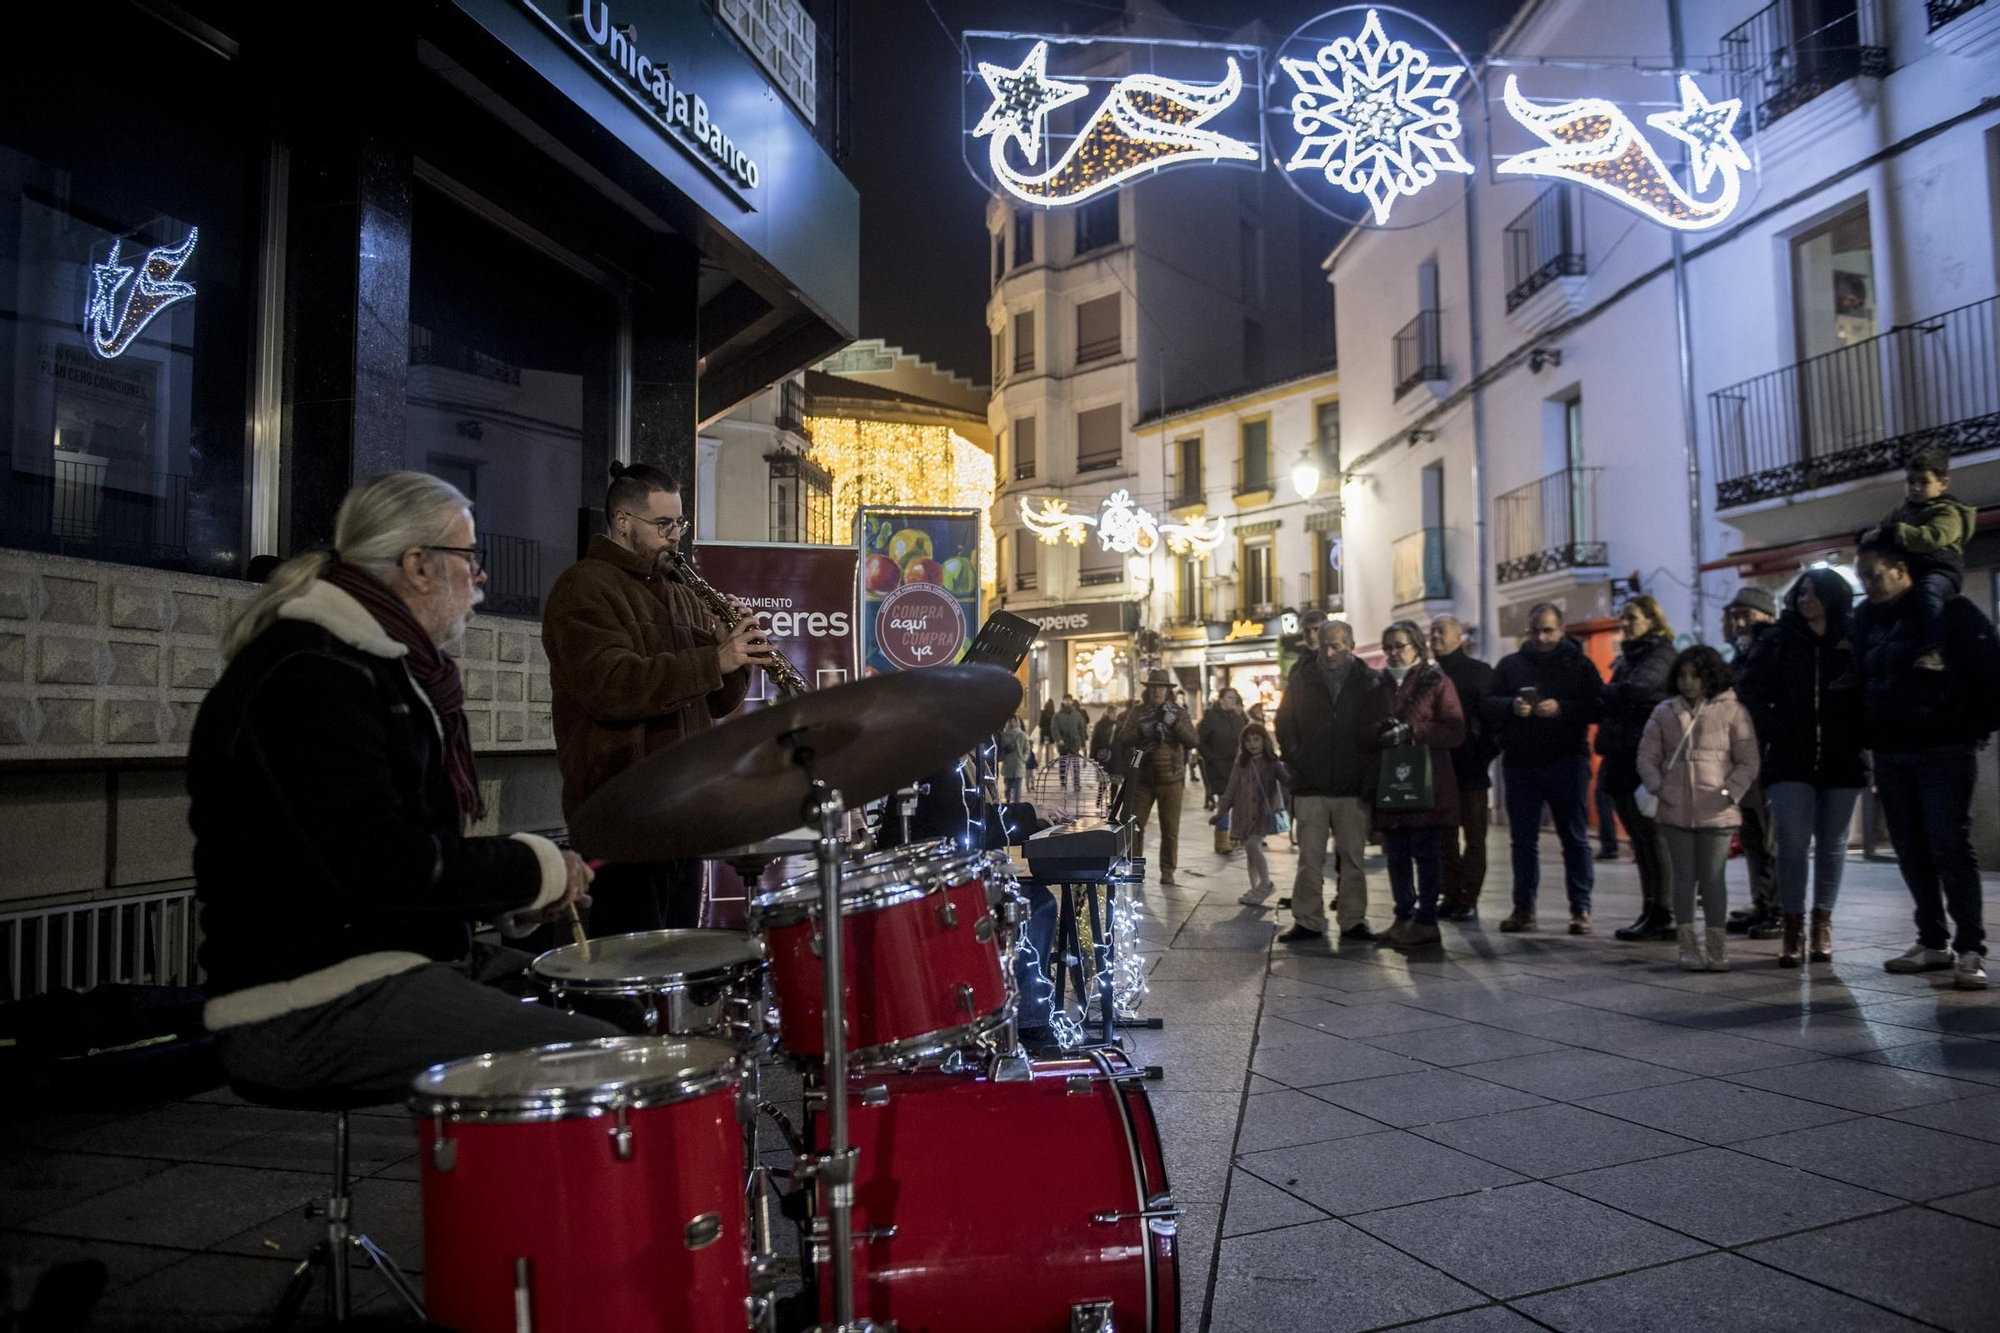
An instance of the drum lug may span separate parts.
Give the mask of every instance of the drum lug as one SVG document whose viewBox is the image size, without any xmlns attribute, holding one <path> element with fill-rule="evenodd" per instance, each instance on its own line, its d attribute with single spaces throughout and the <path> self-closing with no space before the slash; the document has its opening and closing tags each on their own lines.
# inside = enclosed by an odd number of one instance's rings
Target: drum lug
<svg viewBox="0 0 2000 1333">
<path fill-rule="evenodd" d="M 815 920 L 809 939 L 809 945 L 810 951 L 815 958 L 823 957 L 823 938 L 820 924 Z"/>
<path fill-rule="evenodd" d="M 1032 1063 L 1025 1051 L 1018 1050 L 996 1053 L 991 1058 L 988 1065 L 987 1076 L 992 1082 L 1030 1082 L 1033 1075 Z"/>
<path fill-rule="evenodd" d="M 684 1229 L 685 1245 L 689 1251 L 698 1251 L 719 1240 L 722 1233 L 722 1221 L 720 1213 L 708 1212 L 697 1216 L 688 1223 Z"/>
<path fill-rule="evenodd" d="M 608 1131 L 608 1135 L 614 1157 L 622 1162 L 631 1160 L 633 1152 L 633 1134 L 627 1122 L 626 1109 L 621 1106 L 614 1109 L 614 1123 Z"/>
<path fill-rule="evenodd" d="M 455 1169 L 456 1143 L 445 1136 L 443 1119 L 434 1120 L 434 1135 L 431 1147 L 431 1156 L 433 1168 L 441 1172 L 449 1172 Z"/>
<path fill-rule="evenodd" d="M 1148 1207 L 1136 1211 L 1122 1212 L 1101 1212 L 1093 1214 L 1091 1219 L 1094 1224 L 1109 1225 L 1128 1220 L 1141 1220 L 1149 1222 L 1175 1221 L 1185 1213 L 1187 1209 L 1173 1205 L 1170 1198 L 1161 1196 L 1150 1202 Z"/>
<path fill-rule="evenodd" d="M 996 925 L 993 917 L 989 914 L 981 917 L 975 925 L 974 930 L 975 939 L 982 944 L 992 941 L 996 932 Z"/>
<path fill-rule="evenodd" d="M 1070 1333 L 1114 1333 L 1113 1316 L 1114 1302 L 1081 1302 L 1072 1306 L 1070 1325 Z"/>
<path fill-rule="evenodd" d="M 859 1098 L 861 1105 L 865 1107 L 879 1107 L 887 1105 L 890 1099 L 887 1084 L 878 1084 L 865 1087 L 861 1090 Z"/>
<path fill-rule="evenodd" d="M 942 927 L 946 929 L 955 928 L 958 918 L 957 906 L 947 897 L 942 897 L 937 908 L 937 917 Z"/>
</svg>

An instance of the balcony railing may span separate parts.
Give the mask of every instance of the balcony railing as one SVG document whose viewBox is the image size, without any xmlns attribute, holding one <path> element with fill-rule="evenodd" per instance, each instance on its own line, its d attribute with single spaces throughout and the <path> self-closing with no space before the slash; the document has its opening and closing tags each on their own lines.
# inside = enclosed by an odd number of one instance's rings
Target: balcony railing
<svg viewBox="0 0 2000 1333">
<path fill-rule="evenodd" d="M 1399 538 L 1392 544 L 1392 583 L 1394 603 L 1399 607 L 1450 596 L 1445 557 L 1444 527 L 1426 527 Z"/>
<path fill-rule="evenodd" d="M 1575 191 L 1562 185 L 1545 188 L 1528 208 L 1518 215 L 1503 231 L 1506 248 L 1507 311 L 1511 312 L 1549 283 L 1563 276 L 1582 276 L 1586 271 L 1582 209 Z"/>
<path fill-rule="evenodd" d="M 1101 339 L 1079 345 L 1077 352 L 1077 363 L 1081 365 L 1117 356 L 1121 352 L 1122 340 L 1118 335 L 1105 339 Z"/>
<path fill-rule="evenodd" d="M 1191 601 L 1178 598 L 1163 623 L 1163 627 L 1169 629 L 1180 629 L 1197 627 L 1207 624 L 1207 605 L 1205 597 Z"/>
<path fill-rule="evenodd" d="M 1239 480 L 1234 489 L 1234 495 L 1241 496 L 1257 494 L 1272 491 L 1276 485 L 1267 465 L 1261 473 L 1246 472 Z"/>
<path fill-rule="evenodd" d="M 1560 471 L 1496 497 L 1497 541 L 1496 582 L 1507 583 L 1568 568 L 1603 566 L 1608 561 L 1607 547 L 1597 532 L 1597 487 L 1602 468 L 1578 468 Z"/>
<path fill-rule="evenodd" d="M 186 475 L 156 474 L 98 461 L 56 457 L 48 459 L 48 472 L 14 470 L 0 487 L 0 544 L 18 548 L 169 565 L 186 560 L 189 498 Z"/>
<path fill-rule="evenodd" d="M 1933 32 L 1959 17 L 1983 5 L 1987 0 L 1927 0 L 1926 6 L 1928 22 L 1928 30 Z"/>
<path fill-rule="evenodd" d="M 1020 480 L 1033 479 L 1036 475 L 1036 462 L 1032 459 L 1017 461 L 1014 467 L 1014 480 Z"/>
<path fill-rule="evenodd" d="M 1077 473 L 1084 473 L 1115 469 L 1122 464 L 1122 450 L 1107 453 L 1079 456 L 1077 464 Z"/>
<path fill-rule="evenodd" d="M 1421 312 L 1393 336 L 1394 395 L 1398 397 L 1421 382 L 1445 379 L 1441 351 L 1441 322 L 1438 310 L 1427 310 Z"/>
<path fill-rule="evenodd" d="M 1033 348 L 1017 352 L 1013 360 L 1012 367 L 1015 374 L 1024 374 L 1033 372 L 1035 368 L 1035 353 Z"/>
<path fill-rule="evenodd" d="M 1017 573 L 1014 578 L 1014 587 L 1016 591 L 1031 591 L 1037 589 L 1039 583 L 1038 572 L 1030 571 Z"/>
<path fill-rule="evenodd" d="M 1753 113 L 1739 131 L 1745 135 L 1761 130 L 1847 80 L 1859 76 L 1883 77 L 1888 71 L 1888 57 L 1876 12 L 1876 0 L 1852 0 L 1848 3 L 1802 3 L 1798 0 L 1777 0 L 1720 39 L 1722 60 L 1731 87 L 1741 90 Z"/>
<path fill-rule="evenodd" d="M 488 532 L 480 533 L 486 579 L 483 611 L 488 614 L 507 616 L 539 616 L 541 612 L 541 544 L 534 539 Z"/>
<path fill-rule="evenodd" d="M 1183 482 L 1170 496 L 1168 506 L 1170 510 L 1178 510 L 1205 504 L 1205 493 L 1197 479 L 1191 486 Z"/>
<path fill-rule="evenodd" d="M 413 324 L 409 326 L 409 363 L 451 369 L 514 386 L 521 384 L 521 372 L 519 368 L 461 342 L 438 336 L 426 327 Z"/>
<path fill-rule="evenodd" d="M 1911 450 L 1930 446 L 1961 454 L 2000 446 L 2000 296 L 1950 310 L 1710 394 L 1718 458 L 1717 507 L 1729 508 L 1898 469 Z"/>
</svg>

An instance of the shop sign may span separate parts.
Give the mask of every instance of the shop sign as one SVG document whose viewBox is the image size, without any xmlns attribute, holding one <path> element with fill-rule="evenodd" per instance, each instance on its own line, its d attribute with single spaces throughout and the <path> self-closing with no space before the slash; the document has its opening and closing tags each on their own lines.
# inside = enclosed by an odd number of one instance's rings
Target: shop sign
<svg viewBox="0 0 2000 1333">
<path fill-rule="evenodd" d="M 967 624 L 959 603 L 936 584 L 905 584 L 889 594 L 877 607 L 875 619 L 877 647 L 890 664 L 902 671 L 955 662 L 967 639 Z"/>
<path fill-rule="evenodd" d="M 1138 628 L 1138 610 L 1136 602 L 1106 601 L 1015 612 L 1036 624 L 1042 637 L 1060 639 L 1090 637 L 1112 634 L 1130 634 Z"/>
<path fill-rule="evenodd" d="M 1262 637 L 1264 633 L 1264 623 L 1254 620 L 1238 619 L 1233 621 L 1224 640 L 1231 642 L 1242 639 Z"/>
<path fill-rule="evenodd" d="M 853 546 L 702 542 L 696 554 L 702 578 L 749 607 L 766 635 L 816 691 L 843 683 L 855 677 L 857 644 L 853 597 L 859 555 Z M 773 701 L 779 694 L 764 673 L 757 672 L 749 703 Z"/>
<path fill-rule="evenodd" d="M 640 50 L 637 30 L 632 24 L 615 25 L 608 0 L 581 0 L 572 21 L 583 39 L 585 49 L 597 65 L 681 140 L 721 169 L 728 178 L 745 189 L 755 189 L 759 181 L 759 165 L 712 117 L 708 103 L 699 95 L 675 85 L 670 65 Z"/>
</svg>

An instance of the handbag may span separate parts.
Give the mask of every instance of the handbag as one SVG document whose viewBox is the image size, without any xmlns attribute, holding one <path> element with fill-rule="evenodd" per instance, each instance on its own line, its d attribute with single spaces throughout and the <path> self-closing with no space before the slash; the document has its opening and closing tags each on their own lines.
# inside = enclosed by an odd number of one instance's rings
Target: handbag
<svg viewBox="0 0 2000 1333">
<path fill-rule="evenodd" d="M 1659 806 L 1659 797 L 1642 783 L 1635 790 L 1633 798 L 1635 806 L 1641 816 L 1649 820 L 1656 819 Z M 1705 700 L 1697 705 L 1686 726 L 1681 739 L 1662 772 L 1669 770 L 1685 750 L 1690 740 L 1701 712 L 1706 704 Z"/>
<path fill-rule="evenodd" d="M 1381 753 L 1375 808 L 1382 811 L 1429 811 L 1436 805 L 1431 751 L 1428 745 L 1391 746 Z"/>
<path fill-rule="evenodd" d="M 1288 835 L 1291 829 L 1291 815 L 1289 810 L 1279 803 L 1274 803 L 1259 774 L 1257 778 L 1260 794 L 1267 812 L 1266 826 L 1261 832 L 1266 835 Z M 1283 796 L 1283 787 L 1281 782 L 1278 793 Z"/>
</svg>

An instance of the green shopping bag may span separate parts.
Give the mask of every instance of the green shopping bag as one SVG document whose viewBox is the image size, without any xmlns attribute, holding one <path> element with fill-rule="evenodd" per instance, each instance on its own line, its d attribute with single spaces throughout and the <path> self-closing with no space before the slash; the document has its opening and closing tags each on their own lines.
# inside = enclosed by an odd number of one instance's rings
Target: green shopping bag
<svg viewBox="0 0 2000 1333">
<path fill-rule="evenodd" d="M 1425 744 L 1390 747 L 1381 753 L 1375 809 L 1385 811 L 1425 811 L 1434 808 L 1435 799 L 1431 752 Z"/>
</svg>

